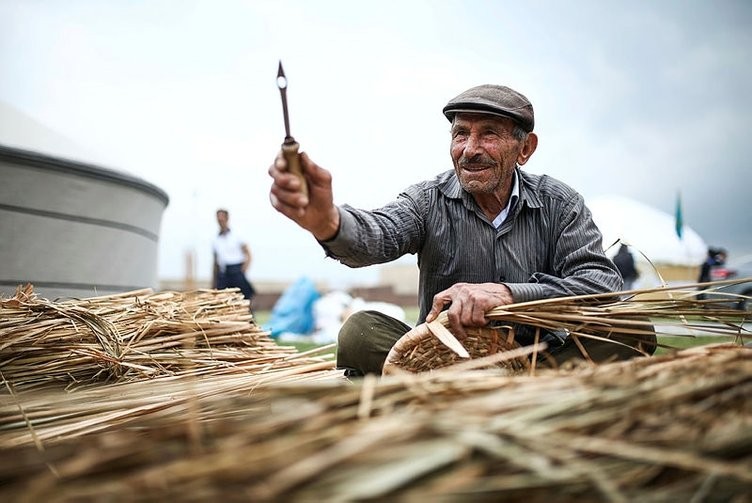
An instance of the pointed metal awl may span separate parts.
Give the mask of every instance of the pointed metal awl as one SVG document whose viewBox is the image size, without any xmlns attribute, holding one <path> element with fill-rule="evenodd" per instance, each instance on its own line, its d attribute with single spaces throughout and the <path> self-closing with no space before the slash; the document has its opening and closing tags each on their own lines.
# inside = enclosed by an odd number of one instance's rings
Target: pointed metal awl
<svg viewBox="0 0 752 503">
<path fill-rule="evenodd" d="M 301 190 L 304 194 L 308 193 L 307 183 L 303 175 L 299 157 L 299 145 L 290 134 L 289 117 L 287 99 L 287 87 L 288 83 L 280 59 L 279 64 L 277 78 L 277 85 L 280 91 L 281 98 L 282 102 L 285 132 L 285 138 L 281 147 L 283 155 L 287 163 L 287 170 L 299 177 L 301 184 Z"/>
<path fill-rule="evenodd" d="M 287 88 L 287 81 L 282 64 L 280 59 L 279 64 L 277 78 L 277 84 L 280 91 L 283 109 L 284 123 L 286 138 L 286 142 L 288 138 L 292 140 L 292 136 L 290 135 L 289 118 L 286 92 Z"/>
</svg>

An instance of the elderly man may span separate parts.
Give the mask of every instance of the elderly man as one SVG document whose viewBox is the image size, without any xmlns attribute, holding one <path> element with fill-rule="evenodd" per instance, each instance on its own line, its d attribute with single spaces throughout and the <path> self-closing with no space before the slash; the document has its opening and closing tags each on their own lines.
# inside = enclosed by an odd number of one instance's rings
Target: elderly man
<svg viewBox="0 0 752 503">
<path fill-rule="evenodd" d="M 469 89 L 449 101 L 442 111 L 451 124 L 450 151 L 454 169 L 440 174 L 434 179 L 411 185 L 393 201 L 372 212 L 333 204 L 331 174 L 313 162 L 304 152 L 300 157 L 308 192 L 301 191 L 302 181 L 286 170 L 287 166 L 281 153 L 268 171 L 273 180 L 269 198 L 277 210 L 314 235 L 328 255 L 353 268 L 395 260 L 405 254 L 417 254 L 419 269 L 419 323 L 433 320 L 446 308 L 451 330 L 462 334 L 463 328 L 488 325 L 485 313 L 492 307 L 544 298 L 618 291 L 622 285 L 621 275 L 602 249 L 601 236 L 580 194 L 565 184 L 545 175 L 535 175 L 522 170 L 538 146 L 532 105 L 525 96 L 503 85 L 482 85 Z M 361 312 L 349 317 L 338 334 L 338 366 L 352 376 L 381 372 L 382 365 L 393 344 L 412 327 L 377 312 Z M 586 340 L 591 357 L 624 359 L 641 354 L 628 346 Z M 580 354 L 575 344 L 563 334 L 546 334 L 551 355 L 558 364 Z M 519 330 L 516 337 L 522 345 L 532 342 L 532 331 Z M 593 345 L 608 345 L 605 354 Z"/>
</svg>

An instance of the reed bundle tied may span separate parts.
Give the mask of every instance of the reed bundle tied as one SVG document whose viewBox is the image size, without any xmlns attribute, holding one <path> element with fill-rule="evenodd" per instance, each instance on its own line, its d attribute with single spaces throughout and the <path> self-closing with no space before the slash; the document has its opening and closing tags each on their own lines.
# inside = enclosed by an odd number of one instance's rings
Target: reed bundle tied
<svg viewBox="0 0 752 503">
<path fill-rule="evenodd" d="M 536 376 L 507 376 L 501 369 L 461 370 L 451 367 L 427 373 L 368 377 L 353 383 L 331 380 L 262 386 L 253 391 L 225 388 L 220 398 L 206 389 L 191 392 L 185 381 L 160 379 L 159 395 L 182 397 L 195 393 L 195 401 L 177 401 L 174 414 L 141 414 L 142 402 L 133 402 L 127 427 L 101 429 L 53 441 L 31 442 L 32 428 L 40 438 L 66 414 L 76 415 L 70 398 L 87 401 L 91 410 L 112 407 L 102 390 L 82 390 L 67 395 L 31 390 L 15 395 L 16 425 L 3 424 L 1 434 L 0 501 L 260 501 L 353 501 L 357 500 L 406 501 L 748 501 L 752 481 L 752 349 L 730 344 L 703 346 L 673 354 L 569 370 L 540 370 Z M 125 414 L 129 393 L 136 393 L 134 383 L 112 386 Z M 25 430 L 29 441 L 8 445 L 9 429 Z M 11 398 L 5 396 L 4 415 L 8 417 Z"/>
<path fill-rule="evenodd" d="M 192 375 L 243 372 L 256 373 L 325 361 L 325 357 L 310 355 L 301 356 L 295 348 L 277 345 L 254 321 L 247 300 L 236 290 L 203 290 L 188 292 L 167 291 L 155 293 L 149 289 L 87 299 L 55 302 L 40 298 L 28 287 L 20 288 L 12 298 L 0 298 L 0 377 L 18 389 L 57 383 L 73 386 L 95 383 L 126 381 L 187 373 Z M 330 360 L 321 367 L 331 369 L 335 366 Z"/>
</svg>

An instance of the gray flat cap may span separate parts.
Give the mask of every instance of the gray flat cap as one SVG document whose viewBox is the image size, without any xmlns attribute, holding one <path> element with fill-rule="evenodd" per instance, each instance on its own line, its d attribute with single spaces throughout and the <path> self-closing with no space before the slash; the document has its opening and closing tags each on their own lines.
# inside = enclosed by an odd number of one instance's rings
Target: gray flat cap
<svg viewBox="0 0 752 503">
<path fill-rule="evenodd" d="M 531 132 L 534 127 L 534 116 L 532 104 L 525 96 L 505 86 L 487 84 L 474 87 L 465 91 L 449 101 L 443 109 L 444 114 L 451 122 L 456 113 L 462 112 L 475 113 L 485 113 L 510 118 L 522 127 L 526 132 Z"/>
</svg>

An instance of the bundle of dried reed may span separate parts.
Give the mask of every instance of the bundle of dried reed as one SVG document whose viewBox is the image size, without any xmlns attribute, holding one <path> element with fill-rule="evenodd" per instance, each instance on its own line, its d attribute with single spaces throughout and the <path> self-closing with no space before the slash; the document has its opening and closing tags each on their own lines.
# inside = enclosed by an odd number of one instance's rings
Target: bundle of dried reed
<svg viewBox="0 0 752 503">
<path fill-rule="evenodd" d="M 635 346 L 647 355 L 655 348 L 657 335 L 718 335 L 733 336 L 741 341 L 752 336 L 752 332 L 745 323 L 752 321 L 752 313 L 732 308 L 739 296 L 726 297 L 717 290 L 731 281 L 720 281 L 702 284 L 707 290 L 698 291 L 695 285 L 634 290 L 628 292 L 561 297 L 501 306 L 487 312 L 486 317 L 497 325 L 496 331 L 486 331 L 486 336 L 478 337 L 465 330 L 465 334 L 452 334 L 446 312 L 440 314 L 434 322 L 418 325 L 400 339 L 387 356 L 384 367 L 385 373 L 403 370 L 418 372 L 440 368 L 459 361 L 461 357 L 476 357 L 503 349 L 499 341 L 515 339 L 515 327 L 526 326 L 536 331 L 538 338 L 543 331 L 559 332 L 578 342 L 582 339 L 598 340 L 606 344 Z M 519 360 L 509 360 L 503 364 L 513 372 L 523 371 L 526 367 L 522 365 L 511 365 Z M 710 300 L 698 300 L 697 295 L 715 291 L 715 298 Z M 582 344 L 578 344 L 582 351 L 582 358 L 588 360 L 589 356 Z M 533 355 L 531 369 L 535 371 L 536 355 Z M 500 331 L 507 335 L 489 335 Z"/>
<path fill-rule="evenodd" d="M 114 430 L 129 426 L 129 422 L 142 420 L 146 415 L 179 422 L 189 406 L 200 403 L 200 409 L 191 410 L 192 418 L 200 420 L 214 420 L 221 416 L 238 414 L 229 405 L 239 397 L 245 397 L 261 386 L 299 381 L 314 382 L 326 379 L 343 380 L 342 371 L 332 370 L 330 362 L 310 363 L 309 355 L 301 353 L 290 358 L 290 360 L 300 359 L 303 363 L 255 372 L 240 372 L 217 375 L 193 375 L 184 373 L 176 376 L 160 376 L 147 381 L 132 381 L 78 389 L 73 393 L 52 389 L 0 393 L 0 450 L 33 443 L 41 448 L 51 442 L 58 442 L 94 432 Z"/>
<path fill-rule="evenodd" d="M 117 295 L 59 302 L 53 302 L 40 298 L 28 287 L 19 289 L 14 297 L 0 300 L 0 374 L 18 389 L 54 383 L 77 386 L 89 383 L 113 382 L 189 373 L 193 375 L 244 372 L 255 373 L 323 362 L 327 357 L 311 355 L 302 358 L 295 348 L 277 345 L 253 320 L 247 300 L 236 290 L 205 290 L 182 292 L 140 290 Z"/>
<path fill-rule="evenodd" d="M 430 373 L 369 377 L 352 384 L 328 380 L 259 387 L 253 395 L 228 385 L 221 398 L 197 387 L 194 401 L 178 399 L 172 414 L 141 414 L 142 403 L 134 403 L 127 427 L 109 428 L 52 442 L 51 429 L 60 417 L 76 416 L 63 395 L 42 397 L 34 390 L 16 396 L 31 423 L 45 423 L 35 429 L 51 440 L 39 444 L 8 442 L 8 422 L 3 422 L 0 444 L 5 454 L 0 461 L 0 499 L 36 501 L 274 500 L 295 501 L 411 500 L 484 501 L 745 501 L 752 484 L 752 349 L 736 345 L 705 346 L 668 355 L 564 371 L 546 370 L 535 376 L 504 376 L 499 369 L 468 371 L 450 367 Z M 84 390 L 71 394 L 88 400 L 92 409 L 111 407 L 107 398 Z M 180 389 L 184 382 L 174 389 L 175 396 L 189 396 Z M 159 392 L 169 396 L 169 385 Z"/>
</svg>

